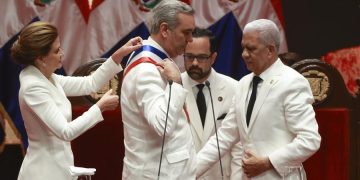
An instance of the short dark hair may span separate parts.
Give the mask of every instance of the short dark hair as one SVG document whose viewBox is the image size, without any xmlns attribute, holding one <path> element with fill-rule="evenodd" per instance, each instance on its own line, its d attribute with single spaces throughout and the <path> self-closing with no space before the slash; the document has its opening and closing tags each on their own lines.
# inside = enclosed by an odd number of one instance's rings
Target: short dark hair
<svg viewBox="0 0 360 180">
<path fill-rule="evenodd" d="M 210 52 L 213 53 L 215 52 L 217 47 L 216 46 L 216 40 L 214 35 L 211 31 L 207 29 L 201 28 L 196 27 L 192 33 L 193 38 L 208 37 L 210 42 Z"/>
</svg>

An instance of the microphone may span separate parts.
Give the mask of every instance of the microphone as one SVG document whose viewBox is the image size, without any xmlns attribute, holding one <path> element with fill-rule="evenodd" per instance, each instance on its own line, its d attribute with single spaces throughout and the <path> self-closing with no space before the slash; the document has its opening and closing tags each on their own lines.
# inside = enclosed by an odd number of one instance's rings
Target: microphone
<svg viewBox="0 0 360 180">
<path fill-rule="evenodd" d="M 173 80 L 169 79 L 171 80 L 168 80 L 169 86 L 170 84 L 170 91 L 171 90 L 171 85 L 173 84 Z M 171 91 L 169 93 L 170 95 Z"/>
<path fill-rule="evenodd" d="M 210 86 L 210 82 L 208 80 L 204 82 L 206 83 L 205 84 L 209 90 L 211 102 L 212 108 L 213 119 L 215 128 L 215 133 L 217 142 L 218 152 L 218 153 L 220 164 L 221 176 L 223 180 L 223 168 L 221 158 L 219 144 L 218 136 L 217 132 L 217 128 L 215 118 L 214 108 L 212 95 Z"/>
<path fill-rule="evenodd" d="M 168 80 L 169 86 L 169 97 L 167 106 L 166 115 L 165 122 L 165 126 L 163 134 L 162 144 L 160 157 L 160 161 L 158 171 L 158 180 L 160 179 L 160 175 L 162 160 L 163 151 L 165 139 L 165 136 L 167 125 L 168 116 L 170 103 L 171 97 L 171 89 L 173 82 L 173 80 Z"/>
</svg>

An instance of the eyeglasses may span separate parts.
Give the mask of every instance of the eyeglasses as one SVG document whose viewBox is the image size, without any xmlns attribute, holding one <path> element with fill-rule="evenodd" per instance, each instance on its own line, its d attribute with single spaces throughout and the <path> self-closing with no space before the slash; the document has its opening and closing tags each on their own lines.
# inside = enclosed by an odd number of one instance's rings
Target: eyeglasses
<svg viewBox="0 0 360 180">
<path fill-rule="evenodd" d="M 188 54 L 184 54 L 184 60 L 187 61 L 192 61 L 190 62 L 194 61 L 195 57 L 197 61 L 202 63 L 203 62 L 207 62 L 211 56 L 212 55 L 204 55 L 206 54 L 198 55 Z"/>
</svg>

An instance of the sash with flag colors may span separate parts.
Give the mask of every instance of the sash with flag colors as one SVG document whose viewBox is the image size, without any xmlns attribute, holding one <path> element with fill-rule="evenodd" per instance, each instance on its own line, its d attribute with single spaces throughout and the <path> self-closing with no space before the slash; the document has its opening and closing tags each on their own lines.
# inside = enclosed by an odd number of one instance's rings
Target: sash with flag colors
<svg viewBox="0 0 360 180">
<path fill-rule="evenodd" d="M 124 78 L 128 72 L 137 65 L 141 63 L 151 63 L 156 65 L 156 62 L 159 62 L 169 57 L 168 56 L 166 53 L 159 49 L 153 46 L 148 43 L 149 40 L 144 40 L 143 42 L 143 46 L 139 49 L 132 53 L 126 65 L 126 67 L 124 71 Z"/>
<path fill-rule="evenodd" d="M 81 65 L 99 57 L 109 57 L 116 49 L 120 47 L 131 38 L 137 36 L 147 39 L 149 35 L 148 25 L 150 15 L 149 11 L 162 0 L 93 0 L 89 1 L 81 0 L 52 0 L 45 4 L 42 0 L 29 1 L 11 0 L 5 0 L 0 7 L 0 15 L 4 23 L 0 32 L 0 100 L 22 135 L 25 146 L 27 137 L 18 105 L 18 97 L 19 82 L 18 77 L 21 67 L 13 63 L 10 57 L 10 47 L 23 27 L 32 21 L 37 20 L 47 21 L 55 25 L 58 29 L 61 42 L 61 46 L 65 53 L 63 60 L 63 70 L 61 74 L 71 74 Z M 218 50 L 218 56 L 214 67 L 217 72 L 239 79 L 249 72 L 246 67 L 241 56 L 242 49 L 241 47 L 242 29 L 247 22 L 261 18 L 271 19 L 279 26 L 282 35 L 280 53 L 288 51 L 284 30 L 282 26 L 281 0 L 248 1 L 244 0 L 183 0 L 195 9 L 195 22 L 197 26 L 210 29 L 216 35 Z M 181 67 L 182 58 L 180 56 L 178 63 Z M 127 56 L 124 61 L 128 60 Z"/>
</svg>

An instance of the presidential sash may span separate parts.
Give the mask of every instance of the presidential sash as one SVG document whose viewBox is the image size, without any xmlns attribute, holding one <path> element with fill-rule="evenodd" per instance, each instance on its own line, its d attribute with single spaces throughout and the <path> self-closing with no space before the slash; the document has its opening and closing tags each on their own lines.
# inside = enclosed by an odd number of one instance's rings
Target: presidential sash
<svg viewBox="0 0 360 180">
<path fill-rule="evenodd" d="M 168 57 L 165 53 L 158 49 L 150 45 L 143 45 L 143 46 L 134 52 L 130 57 L 127 63 L 126 67 L 124 71 L 124 78 L 128 72 L 139 64 L 142 63 L 150 63 L 156 65 L 156 63 L 168 58 Z"/>
<path fill-rule="evenodd" d="M 126 67 L 124 71 L 123 78 L 125 78 L 125 77 L 133 68 L 142 63 L 150 63 L 155 65 L 156 66 L 157 66 L 157 62 L 159 62 L 169 57 L 165 54 L 165 53 L 158 49 L 150 45 L 143 45 L 142 47 L 137 50 L 130 56 L 128 61 L 126 65 Z M 185 112 L 188 123 L 190 121 L 189 114 L 187 110 L 186 105 L 184 105 L 183 108 L 184 112 Z"/>
</svg>

